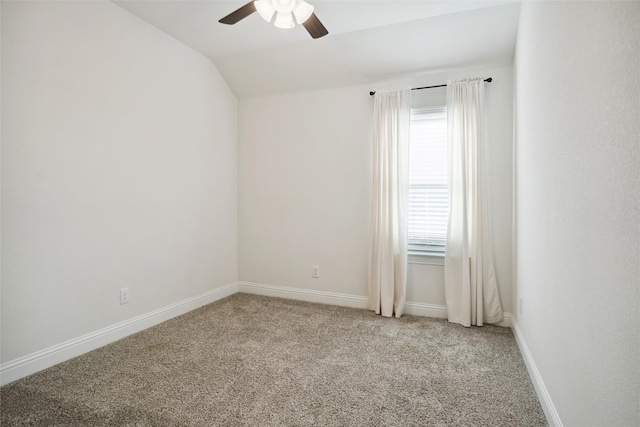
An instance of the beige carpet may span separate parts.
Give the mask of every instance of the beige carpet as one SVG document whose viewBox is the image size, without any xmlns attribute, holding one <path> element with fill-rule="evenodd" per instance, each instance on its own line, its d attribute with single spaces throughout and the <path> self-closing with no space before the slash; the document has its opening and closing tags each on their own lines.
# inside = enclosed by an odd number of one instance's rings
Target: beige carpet
<svg viewBox="0 0 640 427">
<path fill-rule="evenodd" d="M 510 329 L 497 327 L 465 328 L 438 319 L 404 316 L 400 319 L 381 318 L 368 311 L 243 294 L 237 294 L 1 388 L 1 426 L 35 425 L 40 426 L 112 425 L 161 426 L 329 426 L 543 426 L 547 424 Z"/>
</svg>

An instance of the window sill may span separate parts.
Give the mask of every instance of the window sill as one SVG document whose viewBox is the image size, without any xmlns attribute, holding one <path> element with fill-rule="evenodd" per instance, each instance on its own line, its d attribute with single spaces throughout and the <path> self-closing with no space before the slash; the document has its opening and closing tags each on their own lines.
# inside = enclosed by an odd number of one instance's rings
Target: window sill
<svg viewBox="0 0 640 427">
<path fill-rule="evenodd" d="M 435 265 L 444 266 L 444 253 L 440 252 L 429 252 L 409 251 L 408 256 L 408 264 L 418 264 Z"/>
</svg>

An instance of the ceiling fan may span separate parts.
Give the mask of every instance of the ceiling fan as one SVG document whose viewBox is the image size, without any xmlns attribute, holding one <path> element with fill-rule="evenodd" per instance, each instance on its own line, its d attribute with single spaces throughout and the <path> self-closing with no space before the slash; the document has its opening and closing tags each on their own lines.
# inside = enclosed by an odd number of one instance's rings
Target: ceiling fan
<svg viewBox="0 0 640 427">
<path fill-rule="evenodd" d="M 279 28 L 287 29 L 295 27 L 294 16 L 297 23 L 303 25 L 310 35 L 315 39 L 328 35 L 328 31 L 314 13 L 314 7 L 303 0 L 256 0 L 248 3 L 218 21 L 221 23 L 231 25 L 235 24 L 253 13 L 257 11 L 265 21 L 270 22 L 275 14 L 274 25 Z"/>
</svg>

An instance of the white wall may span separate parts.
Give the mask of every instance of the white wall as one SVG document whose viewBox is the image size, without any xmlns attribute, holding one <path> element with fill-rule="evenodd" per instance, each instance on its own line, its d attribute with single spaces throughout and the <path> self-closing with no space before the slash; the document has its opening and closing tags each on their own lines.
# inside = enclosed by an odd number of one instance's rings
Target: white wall
<svg viewBox="0 0 640 427">
<path fill-rule="evenodd" d="M 373 86 L 354 86 L 344 88 L 239 100 L 239 279 L 243 281 L 297 288 L 366 296 L 371 194 L 371 123 L 373 99 L 368 95 Z M 396 86 L 420 86 L 444 83 L 447 79 L 473 75 L 492 76 L 495 81 L 487 86 L 488 124 L 490 137 L 491 166 L 490 170 L 491 218 L 496 232 L 495 249 L 500 295 L 505 311 L 511 311 L 511 284 L 512 68 L 508 66 L 425 75 L 402 81 L 380 83 L 377 88 Z M 444 305 L 443 266 L 410 264 L 407 299 L 413 302 Z M 311 265 L 320 265 L 320 278 L 311 278 Z M 438 96 L 438 91 L 416 93 L 416 96 Z"/>
<path fill-rule="evenodd" d="M 524 2 L 522 7 L 515 66 L 517 135 L 516 150 L 516 229 L 517 284 L 513 296 L 523 298 L 523 314 L 517 314 L 516 324 L 535 364 L 560 422 L 566 426 L 640 426 L 640 140 L 640 2 Z"/>
<path fill-rule="evenodd" d="M 237 279 L 237 189 L 236 100 L 212 62 L 109 2 L 2 2 L 2 345 L 1 362 L 5 362 L 230 283 Z M 131 303 L 119 305 L 119 288 L 130 287 Z"/>
<path fill-rule="evenodd" d="M 369 230 L 370 183 L 371 159 L 369 144 L 370 99 L 366 87 L 346 88 L 242 100 L 239 108 L 239 280 L 257 283 L 363 295 L 363 279 L 367 273 L 367 255 L 366 246 Z M 311 265 L 320 265 L 320 279 L 311 279 Z"/>
</svg>

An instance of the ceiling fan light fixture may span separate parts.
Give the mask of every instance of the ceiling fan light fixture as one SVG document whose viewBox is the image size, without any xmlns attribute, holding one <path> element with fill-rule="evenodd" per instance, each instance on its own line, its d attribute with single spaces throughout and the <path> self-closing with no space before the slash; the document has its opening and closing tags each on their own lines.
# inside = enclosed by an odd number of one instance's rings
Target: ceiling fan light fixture
<svg viewBox="0 0 640 427">
<path fill-rule="evenodd" d="M 290 29 L 294 27 L 295 25 L 293 18 L 291 13 L 282 13 L 278 12 L 275 19 L 274 24 L 275 27 L 283 29 Z"/>
<path fill-rule="evenodd" d="M 254 3 L 256 9 L 260 16 L 267 22 L 271 22 L 272 18 L 276 11 L 272 4 L 271 0 L 255 0 Z"/>
<path fill-rule="evenodd" d="M 293 11 L 294 17 L 295 15 L 296 20 L 299 25 L 303 24 L 314 12 L 314 6 L 311 5 L 303 0 L 297 0 L 295 9 Z"/>
<path fill-rule="evenodd" d="M 315 8 L 304 0 L 254 0 L 235 10 L 219 20 L 220 24 L 233 25 L 246 18 L 256 11 L 266 21 L 270 23 L 273 21 L 275 27 L 283 29 L 290 29 L 295 27 L 296 23 L 303 25 L 312 38 L 316 39 L 327 35 L 328 31 L 320 21 L 314 12 Z"/>
<path fill-rule="evenodd" d="M 296 0 L 272 0 L 272 4 L 278 13 L 286 14 L 290 14 L 294 9 L 296 6 Z"/>
</svg>

